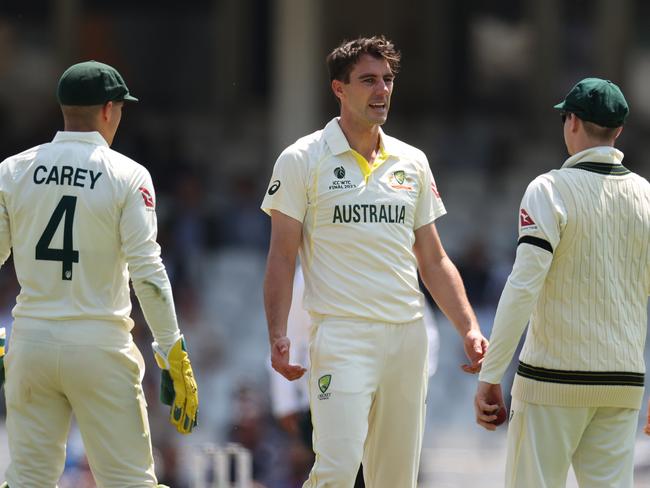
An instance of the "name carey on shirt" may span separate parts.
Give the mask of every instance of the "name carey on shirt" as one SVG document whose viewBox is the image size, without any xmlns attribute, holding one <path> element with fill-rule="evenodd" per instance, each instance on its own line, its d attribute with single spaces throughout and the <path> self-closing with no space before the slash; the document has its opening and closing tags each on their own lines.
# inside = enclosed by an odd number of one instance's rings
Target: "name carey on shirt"
<svg viewBox="0 0 650 488">
<path fill-rule="evenodd" d="M 406 206 L 402 205 L 349 204 L 347 205 L 335 205 L 333 215 L 332 223 L 405 223 Z"/>
<path fill-rule="evenodd" d="M 96 183 L 102 175 L 102 172 L 96 172 L 92 170 L 69 166 L 65 165 L 59 166 L 54 165 L 49 168 L 44 165 L 40 165 L 35 168 L 33 176 L 33 180 L 35 184 L 47 184 L 64 185 L 94 189 Z"/>
</svg>

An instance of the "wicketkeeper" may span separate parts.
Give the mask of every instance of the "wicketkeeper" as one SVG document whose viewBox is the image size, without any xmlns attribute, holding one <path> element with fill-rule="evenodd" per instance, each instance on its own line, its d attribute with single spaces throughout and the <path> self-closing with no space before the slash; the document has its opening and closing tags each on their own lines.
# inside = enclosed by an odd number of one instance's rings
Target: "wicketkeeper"
<svg viewBox="0 0 650 488">
<path fill-rule="evenodd" d="M 7 354 L 2 361 L 4 337 L 0 335 L 0 367 L 6 375 L 7 428 L 11 461 L 5 478 L 12 488 L 54 488 L 64 468 L 66 441 L 73 412 L 79 425 L 89 464 L 99 488 L 147 488 L 157 486 L 145 400 L 141 385 L 145 361 L 133 341 L 129 279 L 133 285 L 153 336 L 156 361 L 163 370 L 163 400 L 171 405 L 170 420 L 181 433 L 190 433 L 196 424 L 198 404 L 197 388 L 184 341 L 178 327 L 171 289 L 156 240 L 155 192 L 149 172 L 136 162 L 110 149 L 126 103 L 137 102 L 116 70 L 110 66 L 93 61 L 73 65 L 62 74 L 57 93 L 66 127 L 49 142 L 11 157 L 0 164 L 0 263 L 4 263 L 11 251 L 21 289 L 13 312 L 14 322 Z"/>
</svg>

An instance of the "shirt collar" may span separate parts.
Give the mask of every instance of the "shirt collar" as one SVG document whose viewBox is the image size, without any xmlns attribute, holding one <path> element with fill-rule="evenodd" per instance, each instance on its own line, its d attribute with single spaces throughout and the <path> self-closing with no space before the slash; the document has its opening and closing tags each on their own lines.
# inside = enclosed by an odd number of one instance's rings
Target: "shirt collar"
<svg viewBox="0 0 650 488">
<path fill-rule="evenodd" d="M 610 146 L 599 146 L 586 149 L 580 152 L 575 154 L 567 159 L 562 166 L 562 168 L 570 168 L 582 162 L 601 163 L 611 165 L 622 165 L 624 154 L 619 150 Z"/>
<path fill-rule="evenodd" d="M 62 131 L 58 131 L 52 141 L 53 143 L 64 142 L 79 142 L 108 147 L 108 143 L 99 132 L 96 131 L 86 132 Z"/>
<path fill-rule="evenodd" d="M 352 150 L 339 124 L 339 118 L 335 117 L 324 127 L 324 137 L 330 149 L 334 155 L 339 155 Z M 393 142 L 393 139 L 386 135 L 380 126 L 379 130 L 380 146 L 386 157 L 399 155 L 398 145 Z"/>
</svg>

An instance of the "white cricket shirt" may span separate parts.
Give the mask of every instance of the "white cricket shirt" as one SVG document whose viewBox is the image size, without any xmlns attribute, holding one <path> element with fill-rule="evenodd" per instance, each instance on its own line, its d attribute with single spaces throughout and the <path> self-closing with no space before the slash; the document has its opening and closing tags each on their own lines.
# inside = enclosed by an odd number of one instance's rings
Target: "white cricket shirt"
<svg viewBox="0 0 650 488">
<path fill-rule="evenodd" d="M 335 118 L 323 129 L 300 139 L 284 151 L 276 162 L 270 184 L 262 205 L 264 212 L 276 210 L 303 223 L 301 258 L 306 285 L 304 305 L 309 312 L 323 315 L 356 318 L 393 323 L 403 323 L 422 318 L 424 299 L 418 285 L 416 259 L 413 250 L 416 229 L 432 222 L 445 212 L 426 157 L 422 151 L 380 132 L 380 155 L 372 168 L 359 154 L 352 150 Z"/>
<path fill-rule="evenodd" d="M 134 325 L 129 316 L 131 309 L 128 280 L 132 279 L 147 319 L 157 341 L 167 345 L 179 336 L 170 285 L 160 257 L 160 249 L 156 241 L 157 227 L 155 209 L 155 193 L 149 172 L 139 164 L 111 149 L 99 132 L 58 132 L 52 142 L 35 147 L 5 160 L 0 165 L 0 260 L 3 264 L 13 249 L 15 269 L 21 289 L 13 313 L 15 317 L 29 317 L 54 320 L 106 320 L 120 322 L 130 329 Z"/>
</svg>

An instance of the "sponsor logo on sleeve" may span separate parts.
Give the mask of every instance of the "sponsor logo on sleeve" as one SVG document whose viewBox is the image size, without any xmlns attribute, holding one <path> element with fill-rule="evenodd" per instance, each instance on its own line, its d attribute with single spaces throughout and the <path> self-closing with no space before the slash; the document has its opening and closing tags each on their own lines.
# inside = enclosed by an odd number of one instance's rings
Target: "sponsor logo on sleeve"
<svg viewBox="0 0 650 488">
<path fill-rule="evenodd" d="M 441 197 L 436 185 L 435 182 L 432 182 L 431 185 L 431 189 L 434 194 L 436 198 L 440 199 Z"/>
<path fill-rule="evenodd" d="M 522 229 L 527 228 L 525 229 L 530 229 L 537 228 L 536 224 L 532 218 L 525 209 L 521 208 L 520 211 L 520 226 Z"/>
<path fill-rule="evenodd" d="M 273 195 L 277 192 L 281 185 L 281 184 L 280 180 L 274 180 L 268 190 L 268 195 Z"/>
<path fill-rule="evenodd" d="M 140 187 L 139 190 L 140 191 L 144 201 L 145 207 L 149 209 L 154 209 L 155 205 L 153 197 L 148 189 L 144 187 Z"/>
</svg>

